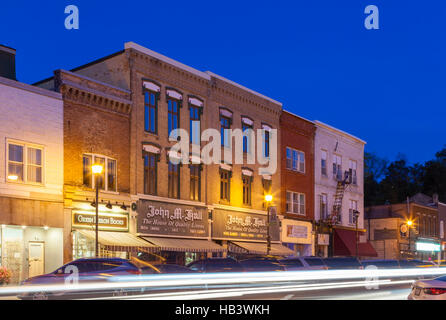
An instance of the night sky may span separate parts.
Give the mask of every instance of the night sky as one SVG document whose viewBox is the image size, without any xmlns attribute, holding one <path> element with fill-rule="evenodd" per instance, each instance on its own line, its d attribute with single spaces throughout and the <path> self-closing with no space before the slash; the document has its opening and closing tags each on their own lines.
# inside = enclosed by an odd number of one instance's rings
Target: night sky
<svg viewBox="0 0 446 320">
<path fill-rule="evenodd" d="M 303 1 L 146 1 L 94 1 L 90 0 L 50 1 L 17 0 L 0 3 L 0 43 L 17 49 L 17 76 L 20 81 L 32 83 L 50 76 L 55 69 L 70 69 L 123 49 L 124 42 L 132 41 L 200 70 L 214 72 L 283 103 L 285 109 L 309 119 L 322 121 L 368 141 L 365 149 L 393 161 L 398 153 L 403 153 L 411 163 L 429 161 L 446 143 L 446 80 L 446 3 L 442 1 L 379 1 L 375 0 Z M 80 11 L 80 30 L 65 30 L 65 5 L 77 5 Z M 365 7 L 371 4 L 379 6 L 379 30 L 368 30 L 364 28 Z"/>
</svg>

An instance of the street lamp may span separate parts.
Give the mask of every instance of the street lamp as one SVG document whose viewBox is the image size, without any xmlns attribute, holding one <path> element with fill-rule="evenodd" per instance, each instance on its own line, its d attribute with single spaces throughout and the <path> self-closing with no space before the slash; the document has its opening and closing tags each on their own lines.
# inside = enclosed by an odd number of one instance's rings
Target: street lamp
<svg viewBox="0 0 446 320">
<path fill-rule="evenodd" d="M 358 223 L 360 212 L 358 210 L 354 210 L 353 212 L 355 221 L 356 231 L 356 258 L 358 258 L 358 252 L 359 240 L 358 227 Z"/>
<path fill-rule="evenodd" d="M 270 203 L 272 202 L 273 198 L 274 197 L 270 194 L 266 195 L 265 196 L 265 200 L 267 204 L 267 255 L 269 255 L 271 250 L 271 246 L 270 227 Z"/>
<path fill-rule="evenodd" d="M 96 164 L 92 166 L 92 171 L 94 175 L 95 179 L 96 196 L 95 205 L 96 212 L 95 227 L 95 256 L 98 257 L 99 255 L 99 248 L 98 235 L 99 229 L 98 231 L 99 223 L 99 210 L 98 212 L 99 205 L 98 201 L 99 195 L 99 187 L 98 178 L 100 174 L 101 174 L 103 170 L 103 166 L 99 164 Z"/>
<path fill-rule="evenodd" d="M 412 257 L 411 250 L 411 230 L 413 227 L 413 222 L 412 220 L 407 220 L 406 223 L 407 227 L 408 225 L 409 240 L 408 238 L 409 242 L 409 247 L 408 245 L 409 252 L 411 255 Z"/>
</svg>

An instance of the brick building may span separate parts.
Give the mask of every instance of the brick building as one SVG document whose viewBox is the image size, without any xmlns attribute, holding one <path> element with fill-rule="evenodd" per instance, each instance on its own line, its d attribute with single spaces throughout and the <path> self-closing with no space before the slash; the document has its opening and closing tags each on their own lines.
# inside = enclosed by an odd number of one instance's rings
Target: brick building
<svg viewBox="0 0 446 320">
<path fill-rule="evenodd" d="M 422 194 L 418 194 L 408 199 L 407 203 L 391 204 L 367 207 L 365 210 L 365 221 L 368 239 L 372 243 L 378 254 L 378 258 L 385 259 L 396 259 L 415 258 L 423 260 L 434 259 L 438 259 L 438 254 L 442 251 L 441 242 L 439 211 L 439 203 L 429 196 Z M 411 220 L 412 225 L 408 224 Z"/>
<path fill-rule="evenodd" d="M 282 242 L 287 243 L 290 248 L 298 255 L 303 256 L 309 256 L 314 255 L 314 235 L 313 231 L 314 211 L 314 139 L 316 128 L 313 122 L 300 117 L 286 111 L 281 114 L 280 122 L 281 140 L 280 154 L 282 154 L 281 161 L 281 205 L 283 217 L 281 234 Z"/>
<path fill-rule="evenodd" d="M 119 256 L 125 258 L 138 253 L 142 246 L 149 250 L 152 246 L 136 237 L 136 218 L 130 211 L 132 201 L 130 195 L 130 118 L 132 107 L 129 91 L 66 70 L 58 70 L 53 77 L 35 84 L 62 93 L 64 104 L 64 209 L 65 214 L 64 251 L 64 260 L 68 261 L 82 257 L 90 257 L 95 255 L 95 228 L 96 202 L 95 193 L 96 183 L 99 184 L 99 255 L 104 256 Z M 102 173 L 96 177 L 92 172 L 93 164 L 100 164 L 103 168 Z"/>
<path fill-rule="evenodd" d="M 136 234 L 160 250 L 167 260 L 183 264 L 203 256 L 235 254 L 266 253 L 266 228 L 267 212 L 264 197 L 266 193 L 273 193 L 274 199 L 273 207 L 280 213 L 280 161 L 274 171 L 260 173 L 259 169 L 268 166 L 257 164 L 235 164 L 232 156 L 233 163 L 205 164 L 192 147 L 185 155 L 192 163 L 176 165 L 172 159 L 183 155 L 169 152 L 178 141 L 169 141 L 169 133 L 174 129 L 181 128 L 191 133 L 190 142 L 203 148 L 208 144 L 199 139 L 204 130 L 211 128 L 219 133 L 223 129 L 261 129 L 262 135 L 259 146 L 256 140 L 243 140 L 243 149 L 252 143 L 254 152 L 269 150 L 275 136 L 280 143 L 280 135 L 273 133 L 280 127 L 279 118 L 282 108 L 280 103 L 215 74 L 197 70 L 133 43 L 127 43 L 124 50 L 72 70 L 70 77 L 77 75 L 83 86 L 106 86 L 93 89 L 112 96 L 111 101 L 131 99 L 131 110 L 126 110 L 127 114 L 119 114 L 122 129 L 128 126 L 130 130 L 128 143 L 129 161 L 129 189 L 124 181 L 119 194 L 129 192 L 132 205 L 131 215 L 137 216 Z M 293 252 L 280 245 L 279 226 L 277 222 L 273 227 L 273 254 L 289 254 Z M 109 139 L 102 144 L 101 149 L 124 139 L 125 133 L 108 132 L 102 127 L 99 132 Z M 229 139 L 225 136 L 218 145 L 222 154 L 229 151 Z M 112 150 L 98 150 L 98 153 L 114 157 Z M 272 150 L 267 159 L 274 161 L 278 154 Z M 45 81 L 38 85 L 51 88 L 52 83 Z M 116 199 L 106 194 L 105 201 L 109 200 L 113 203 Z M 104 123 L 109 121 L 103 118 L 103 127 L 112 128 Z M 85 95 L 80 94 L 79 101 L 85 101 Z M 248 153 L 240 150 L 245 160 Z"/>
<path fill-rule="evenodd" d="M 63 106 L 61 94 L 35 87 L 16 81 L 15 76 L 15 50 L 0 45 L 0 114 L 0 193 L 0 264 L 11 272 L 11 283 L 16 284 L 20 281 L 34 276 L 53 271 L 63 263 L 63 248 L 62 244 L 64 223 L 63 212 Z"/>
</svg>

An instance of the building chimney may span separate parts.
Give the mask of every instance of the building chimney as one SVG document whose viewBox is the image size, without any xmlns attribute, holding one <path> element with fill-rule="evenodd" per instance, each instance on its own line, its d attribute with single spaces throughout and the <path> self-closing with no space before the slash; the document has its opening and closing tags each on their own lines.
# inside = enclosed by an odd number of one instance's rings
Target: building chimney
<svg viewBox="0 0 446 320">
<path fill-rule="evenodd" d="M 438 193 L 434 193 L 432 196 L 433 202 L 434 204 L 438 205 L 439 200 L 439 196 Z"/>
<path fill-rule="evenodd" d="M 3 77 L 14 80 L 18 80 L 16 78 L 16 71 L 15 60 L 16 50 L 12 48 L 6 46 L 0 45 L 0 76 Z"/>
</svg>

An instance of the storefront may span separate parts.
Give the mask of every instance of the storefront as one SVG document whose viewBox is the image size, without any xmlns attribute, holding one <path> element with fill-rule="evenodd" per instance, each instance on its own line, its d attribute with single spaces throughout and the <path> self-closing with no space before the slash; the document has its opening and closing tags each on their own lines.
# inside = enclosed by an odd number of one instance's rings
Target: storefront
<svg viewBox="0 0 446 320">
<path fill-rule="evenodd" d="M 7 268 L 11 273 L 11 283 L 18 283 L 25 279 L 54 271 L 63 264 L 63 248 L 61 244 L 63 241 L 63 228 L 58 228 L 42 227 L 22 226 L 2 225 L 0 231 L 0 247 L 1 265 Z"/>
<path fill-rule="evenodd" d="M 416 258 L 421 260 L 428 261 L 441 260 L 441 256 L 442 246 L 441 242 L 439 240 L 424 238 L 420 238 L 419 236 L 415 242 Z"/>
<path fill-rule="evenodd" d="M 378 257 L 378 254 L 370 242 L 360 242 L 360 238 L 365 232 L 365 230 L 358 230 L 358 233 L 356 230 L 340 228 L 333 228 L 333 256 L 356 256 L 360 258 Z"/>
<path fill-rule="evenodd" d="M 166 261 L 164 262 L 184 265 L 201 258 L 205 258 L 211 256 L 222 256 L 227 250 L 219 245 L 209 240 L 209 218 L 206 206 L 197 206 L 148 200 L 139 200 L 137 204 L 137 209 L 138 215 L 137 226 L 138 234 L 141 238 L 159 248 L 160 254 Z"/>
<path fill-rule="evenodd" d="M 214 209 L 212 215 L 213 220 L 212 227 L 212 239 L 221 243 L 228 248 L 228 255 L 238 258 L 242 258 L 257 255 L 267 255 L 267 215 L 249 213 L 238 211 L 234 211 L 219 209 Z M 270 225 L 271 248 L 270 255 L 277 256 L 285 256 L 294 255 L 293 251 L 280 243 L 280 226 L 277 218 L 272 217 Z"/>
<path fill-rule="evenodd" d="M 295 256 L 313 256 L 314 254 L 313 245 L 314 241 L 312 231 L 312 223 L 304 221 L 295 220 L 287 219 L 282 219 L 282 226 L 281 239 L 283 244 L 293 251 Z"/>
<path fill-rule="evenodd" d="M 99 204 L 99 216 L 98 225 L 99 233 L 98 237 L 99 249 L 99 256 L 104 257 L 118 257 L 128 259 L 136 256 L 141 252 L 156 252 L 157 247 L 139 238 L 129 232 L 129 210 L 118 205 L 108 205 Z M 73 259 L 95 256 L 95 251 L 96 235 L 95 231 L 96 227 L 96 215 L 95 208 L 89 203 L 78 203 L 73 203 L 72 216 L 72 225 Z"/>
</svg>

